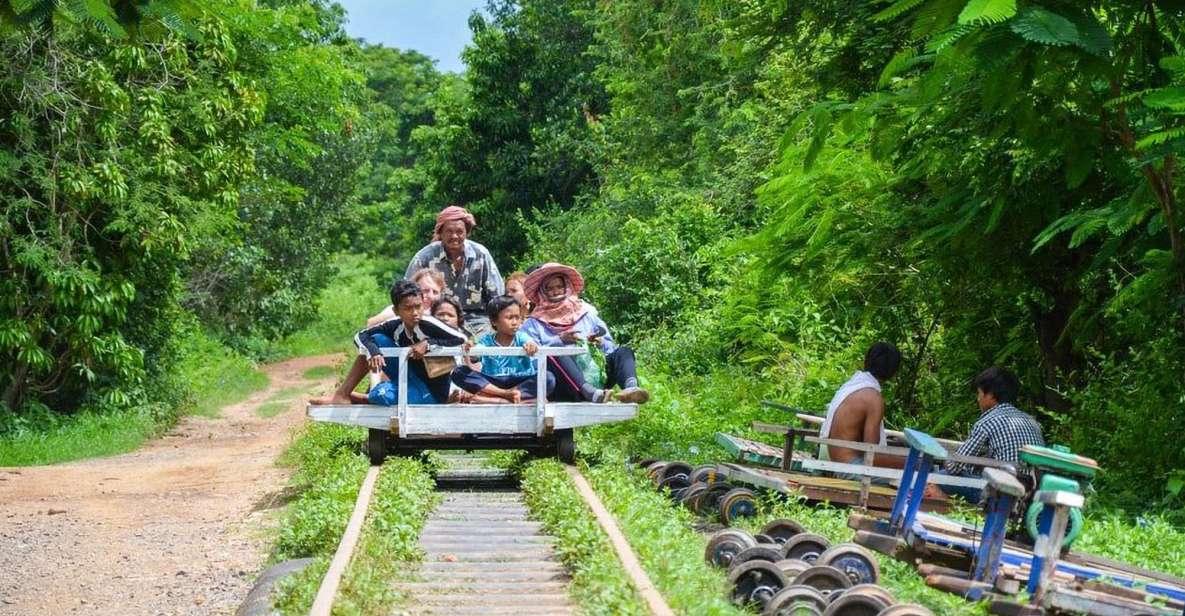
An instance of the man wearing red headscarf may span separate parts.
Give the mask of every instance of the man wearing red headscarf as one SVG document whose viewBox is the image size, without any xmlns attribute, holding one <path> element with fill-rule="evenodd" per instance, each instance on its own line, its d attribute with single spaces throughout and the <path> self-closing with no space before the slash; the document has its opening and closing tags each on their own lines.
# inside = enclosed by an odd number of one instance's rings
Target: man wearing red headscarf
<svg viewBox="0 0 1185 616">
<path fill-rule="evenodd" d="M 532 271 L 524 282 L 526 296 L 535 306 L 520 329 L 542 346 L 567 346 L 587 343 L 598 346 L 605 355 L 605 377 L 603 390 L 596 384 L 600 379 L 599 368 L 584 355 L 575 357 L 550 357 L 548 367 L 557 382 L 551 398 L 558 401 L 574 401 L 645 403 L 649 398 L 649 393 L 638 385 L 634 353 L 629 347 L 617 345 L 594 307 L 580 299 L 579 294 L 584 288 L 584 281 L 577 269 L 558 263 L 547 263 Z M 620 387 L 620 391 L 613 391 L 614 386 Z"/>
<path fill-rule="evenodd" d="M 504 294 L 504 283 L 492 256 L 484 246 L 467 238 L 477 224 L 473 215 L 463 207 L 453 205 L 445 208 L 437 216 L 432 242 L 416 253 L 407 269 L 407 278 L 424 267 L 438 272 L 446 278 L 442 295 L 458 302 L 462 309 L 465 328 L 475 335 L 489 329 L 489 321 L 484 309 L 490 299 Z"/>
</svg>

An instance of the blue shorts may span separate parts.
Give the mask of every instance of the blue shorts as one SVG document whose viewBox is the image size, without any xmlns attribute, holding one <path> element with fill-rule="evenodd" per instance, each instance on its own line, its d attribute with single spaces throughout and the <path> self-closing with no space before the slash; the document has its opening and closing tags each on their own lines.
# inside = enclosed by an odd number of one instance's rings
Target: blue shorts
<svg viewBox="0 0 1185 616">
<path fill-rule="evenodd" d="M 369 391 L 368 396 L 369 404 L 385 406 L 396 406 L 398 402 L 398 389 L 395 383 L 388 381 L 383 381 Z M 408 373 L 408 404 L 437 404 L 437 401 L 415 375 Z"/>
</svg>

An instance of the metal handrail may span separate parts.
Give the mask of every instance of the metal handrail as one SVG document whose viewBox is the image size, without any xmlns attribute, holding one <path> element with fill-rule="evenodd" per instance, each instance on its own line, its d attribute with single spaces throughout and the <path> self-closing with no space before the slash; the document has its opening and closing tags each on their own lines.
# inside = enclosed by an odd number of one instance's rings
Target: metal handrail
<svg viewBox="0 0 1185 616">
<path fill-rule="evenodd" d="M 535 403 L 537 418 L 536 434 L 542 436 L 551 433 L 553 421 L 546 403 L 546 384 L 547 358 L 554 356 L 573 356 L 588 352 L 586 348 L 578 346 L 554 347 L 540 346 L 533 356 L 537 364 L 536 391 Z M 406 434 L 407 396 L 407 357 L 411 347 L 381 347 L 380 351 L 384 357 L 398 357 L 398 396 L 396 422 L 394 427 L 398 427 L 398 435 Z M 493 356 L 527 356 L 526 350 L 521 347 L 503 347 L 473 346 L 466 351 L 463 347 L 439 347 L 431 350 L 424 356 L 431 357 Z"/>
</svg>

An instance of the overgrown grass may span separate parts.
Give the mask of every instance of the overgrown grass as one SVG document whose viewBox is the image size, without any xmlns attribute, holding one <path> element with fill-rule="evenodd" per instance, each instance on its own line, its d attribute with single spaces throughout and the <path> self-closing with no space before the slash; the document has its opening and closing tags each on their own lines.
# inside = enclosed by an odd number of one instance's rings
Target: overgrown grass
<svg viewBox="0 0 1185 616">
<path fill-rule="evenodd" d="M 281 524 L 272 562 L 314 556 L 315 562 L 300 572 L 281 581 L 274 592 L 274 605 L 281 613 L 294 615 L 307 613 L 347 523 L 369 463 L 362 451 L 365 431 L 329 424 L 310 424 L 283 456 L 283 461 L 296 467 L 292 481 L 302 493 L 290 506 Z M 370 616 L 388 613 L 401 597 L 390 587 L 405 563 L 420 559 L 415 543 L 433 500 L 433 484 L 428 466 L 419 460 L 392 457 L 383 466 L 358 546 L 340 587 L 334 614 Z"/>
<path fill-rule="evenodd" d="M 269 355 L 281 358 L 325 354 L 352 349 L 352 337 L 364 324 L 367 317 L 377 313 L 390 303 L 387 285 L 397 277 L 395 264 L 358 255 L 342 254 L 334 258 L 337 274 L 331 283 L 320 295 L 317 319 L 299 331 L 274 344 Z"/>
<path fill-rule="evenodd" d="M 170 428 L 180 415 L 191 414 L 213 418 L 223 406 L 239 402 L 268 385 L 268 378 L 251 360 L 230 350 L 208 336 L 194 325 L 188 329 L 181 347 L 186 351 L 178 364 L 176 374 L 163 387 L 186 387 L 185 396 L 178 395 L 179 406 L 167 409 L 165 403 L 139 403 L 127 408 L 85 408 L 76 414 L 64 416 L 48 412 L 5 430 L 0 435 L 0 466 L 26 466 L 58 463 L 87 458 L 114 455 L 134 450 L 150 438 Z"/>
<path fill-rule="evenodd" d="M 392 583 L 400 579 L 410 563 L 422 560 L 423 554 L 416 544 L 428 514 L 434 507 L 439 496 L 434 493 L 434 482 L 427 466 L 418 459 L 392 458 L 384 462 L 366 524 L 351 563 L 344 576 L 334 608 L 334 614 L 370 616 L 386 616 L 407 597 L 395 590 Z"/>
<path fill-rule="evenodd" d="M 523 495 L 533 515 L 541 521 L 547 533 L 557 538 L 556 550 L 572 575 L 571 596 L 580 605 L 582 614 L 626 615 L 630 614 L 645 615 L 649 612 L 642 599 L 630 582 L 608 539 L 561 465 L 557 461 L 549 459 L 530 462 L 521 471 Z"/>
<path fill-rule="evenodd" d="M 0 466 L 26 466 L 59 463 L 78 459 L 111 455 L 133 450 L 158 431 L 156 419 L 150 414 L 134 409 L 102 413 L 86 411 L 71 417 L 52 428 L 25 431 L 0 437 Z"/>
<path fill-rule="evenodd" d="M 725 573 L 708 567 L 703 558 L 707 540 L 691 529 L 692 515 L 684 509 L 673 507 L 667 498 L 653 490 L 648 481 L 628 471 L 622 461 L 618 459 L 585 470 L 585 474 L 598 493 L 606 507 L 615 517 L 651 580 L 676 612 L 691 614 L 746 614 L 728 601 Z"/>
<path fill-rule="evenodd" d="M 300 572 L 281 581 L 274 592 L 274 606 L 285 614 L 302 614 L 307 612 L 338 542 L 347 524 L 353 505 L 369 464 L 362 451 L 365 434 L 363 430 L 331 424 L 309 424 L 281 457 L 281 462 L 295 467 L 291 481 L 301 495 L 290 504 L 277 531 L 277 541 L 270 561 L 278 562 L 295 558 L 314 557 L 315 561 Z"/>
<path fill-rule="evenodd" d="M 191 389 L 192 396 L 183 408 L 183 413 L 217 418 L 220 408 L 245 400 L 251 393 L 265 389 L 269 382 L 268 377 L 260 370 L 255 362 L 231 350 L 195 327 L 191 332 L 182 346 L 186 351 L 178 366 L 178 378 Z"/>
<path fill-rule="evenodd" d="M 302 374 L 302 378 L 309 380 L 319 380 L 333 377 L 337 372 L 335 368 L 331 366 L 316 366 L 307 370 Z"/>
</svg>

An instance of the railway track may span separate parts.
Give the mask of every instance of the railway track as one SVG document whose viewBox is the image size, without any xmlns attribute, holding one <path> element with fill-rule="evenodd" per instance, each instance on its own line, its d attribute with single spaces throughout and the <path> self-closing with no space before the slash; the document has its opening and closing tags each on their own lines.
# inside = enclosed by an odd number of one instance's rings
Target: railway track
<svg viewBox="0 0 1185 616">
<path fill-rule="evenodd" d="M 428 516 L 418 542 L 425 555 L 422 563 L 408 563 L 409 575 L 393 583 L 395 588 L 410 597 L 396 613 L 403 614 L 464 614 L 565 615 L 579 612 L 569 595 L 570 576 L 554 550 L 554 538 L 546 534 L 539 522 L 532 520 L 515 480 L 504 471 L 489 466 L 485 455 L 442 455 L 445 466 L 436 476 L 437 491 L 441 496 L 440 503 Z M 575 467 L 568 467 L 574 482 L 608 537 L 632 582 L 655 616 L 673 614 L 642 570 L 613 520 Z M 329 616 L 345 566 L 349 561 L 369 505 L 377 467 L 373 467 L 359 494 L 351 520 L 320 588 L 309 616 Z"/>
<path fill-rule="evenodd" d="M 568 596 L 569 576 L 553 550 L 553 538 L 544 534 L 539 523 L 528 519 L 528 510 L 520 495 L 503 471 L 486 468 L 484 456 L 444 456 L 448 468 L 437 476 L 437 486 L 443 497 L 440 504 L 429 516 L 418 543 L 426 556 L 414 581 L 397 583 L 396 587 L 410 595 L 411 614 L 572 614 L 575 608 Z"/>
</svg>

